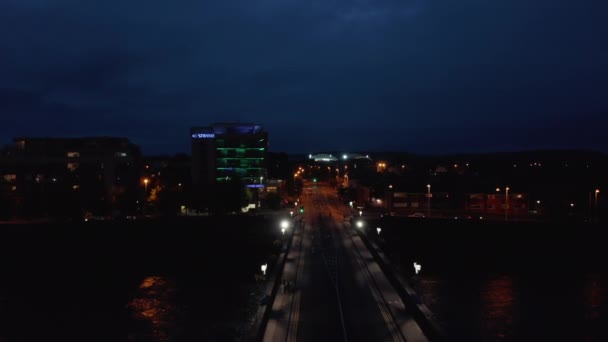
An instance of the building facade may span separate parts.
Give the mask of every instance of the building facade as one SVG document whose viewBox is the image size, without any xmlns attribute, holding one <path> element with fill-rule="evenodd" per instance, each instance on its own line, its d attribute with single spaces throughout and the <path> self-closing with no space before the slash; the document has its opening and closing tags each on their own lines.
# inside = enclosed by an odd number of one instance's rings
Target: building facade
<svg viewBox="0 0 608 342">
<path fill-rule="evenodd" d="M 516 216 L 528 216 L 530 209 L 528 195 L 523 193 L 509 193 L 508 198 L 505 194 L 495 193 L 486 194 L 486 193 L 467 194 L 467 211 L 471 213 L 500 216 L 505 214 Z"/>
<path fill-rule="evenodd" d="M 267 160 L 268 134 L 260 125 L 232 123 L 217 123 L 207 127 L 191 127 L 192 159 L 192 181 L 194 186 L 202 190 L 213 189 L 214 185 L 238 180 L 243 186 L 252 189 L 263 189 L 267 175 Z"/>
<path fill-rule="evenodd" d="M 139 166 L 141 155 L 139 148 L 125 138 L 97 137 L 95 138 L 15 138 L 13 144 L 3 148 L 0 154 L 0 198 L 8 207 L 4 216 L 16 217 L 81 216 L 88 212 L 100 215 L 110 215 L 117 211 L 123 212 L 136 210 L 139 178 Z"/>
</svg>

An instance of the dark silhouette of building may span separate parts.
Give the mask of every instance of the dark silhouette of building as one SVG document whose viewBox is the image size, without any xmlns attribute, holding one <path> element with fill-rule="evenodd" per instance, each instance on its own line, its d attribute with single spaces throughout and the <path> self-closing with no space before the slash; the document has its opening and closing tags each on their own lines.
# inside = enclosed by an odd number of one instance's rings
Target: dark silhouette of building
<svg viewBox="0 0 608 342">
<path fill-rule="evenodd" d="M 8 207 L 4 210 L 3 217 L 81 217 L 87 213 L 106 215 L 136 211 L 138 198 L 140 149 L 126 138 L 96 137 L 94 138 L 15 138 L 13 144 L 4 148 L 0 154 L 1 196 L 2 200 Z"/>
</svg>

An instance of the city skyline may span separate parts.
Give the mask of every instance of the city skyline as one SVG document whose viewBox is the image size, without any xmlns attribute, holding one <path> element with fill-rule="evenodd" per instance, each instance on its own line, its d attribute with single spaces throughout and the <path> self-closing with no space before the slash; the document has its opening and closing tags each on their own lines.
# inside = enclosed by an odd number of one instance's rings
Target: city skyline
<svg viewBox="0 0 608 342">
<path fill-rule="evenodd" d="M 608 5 L 600 2 L 554 1 L 487 3 L 470 0 L 447 4 L 430 1 L 343 1 L 303 3 L 268 0 L 254 5 L 242 1 L 208 2 L 185 1 L 173 6 L 156 1 L 122 3 L 30 0 L 0 3 L 0 40 L 8 53 L 0 54 L 0 134 L 6 136 L 4 143 L 17 136 L 127 136 L 147 154 L 189 153 L 189 127 L 212 122 L 257 122 L 270 133 L 270 150 L 296 153 L 323 151 L 399 150 L 422 154 L 495 152 L 546 149 L 586 149 L 608 152 L 608 143 L 602 132 L 608 124 L 608 100 L 604 95 L 608 87 L 608 46 L 603 43 L 608 27 L 602 17 Z"/>
</svg>

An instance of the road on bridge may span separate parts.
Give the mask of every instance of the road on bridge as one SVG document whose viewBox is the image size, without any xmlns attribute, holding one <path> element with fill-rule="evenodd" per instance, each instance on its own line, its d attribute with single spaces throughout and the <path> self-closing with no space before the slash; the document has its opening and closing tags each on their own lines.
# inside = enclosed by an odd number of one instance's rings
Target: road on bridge
<svg viewBox="0 0 608 342">
<path fill-rule="evenodd" d="M 427 341 L 419 326 L 407 311 L 403 303 L 372 257 L 369 251 L 349 223 L 350 209 L 338 200 L 335 189 L 318 183 L 309 194 L 303 194 L 301 201 L 305 208 L 304 223 L 296 231 L 283 273 L 283 280 L 296 284 L 293 291 L 281 291 L 276 297 L 264 336 L 265 341 Z"/>
</svg>

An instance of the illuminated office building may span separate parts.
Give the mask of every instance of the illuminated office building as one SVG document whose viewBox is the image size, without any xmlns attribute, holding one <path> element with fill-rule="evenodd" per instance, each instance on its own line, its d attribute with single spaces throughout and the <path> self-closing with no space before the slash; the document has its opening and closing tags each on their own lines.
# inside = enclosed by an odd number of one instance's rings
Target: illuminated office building
<svg viewBox="0 0 608 342">
<path fill-rule="evenodd" d="M 260 125 L 250 124 L 224 123 L 217 123 L 207 127 L 197 127 L 191 128 L 192 156 L 192 175 L 194 185 L 205 186 L 234 179 L 238 179 L 246 186 L 250 188 L 263 188 L 267 175 L 266 157 L 268 144 L 268 135 Z"/>
</svg>

